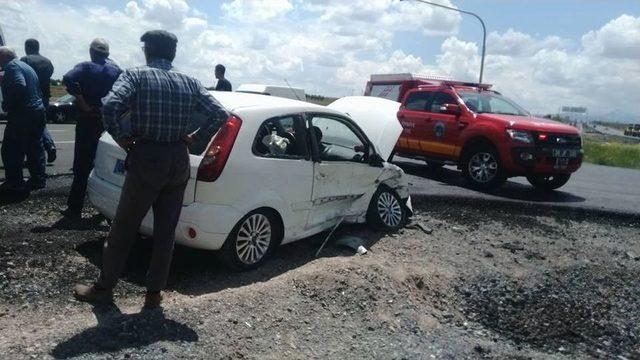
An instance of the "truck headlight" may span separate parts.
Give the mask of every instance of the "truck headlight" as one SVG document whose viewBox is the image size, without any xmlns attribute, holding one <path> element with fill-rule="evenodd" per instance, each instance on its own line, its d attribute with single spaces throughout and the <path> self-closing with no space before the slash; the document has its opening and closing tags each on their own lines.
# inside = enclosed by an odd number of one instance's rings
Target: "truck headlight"
<svg viewBox="0 0 640 360">
<path fill-rule="evenodd" d="M 507 134 L 512 140 L 524 143 L 533 143 L 533 137 L 531 133 L 526 131 L 511 129 L 507 129 L 506 132 Z"/>
</svg>

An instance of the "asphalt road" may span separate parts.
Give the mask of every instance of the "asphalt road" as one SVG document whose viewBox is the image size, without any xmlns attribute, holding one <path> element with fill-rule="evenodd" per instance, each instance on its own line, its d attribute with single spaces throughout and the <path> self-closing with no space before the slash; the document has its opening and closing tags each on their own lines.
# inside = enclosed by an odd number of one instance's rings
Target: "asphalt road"
<svg viewBox="0 0 640 360">
<path fill-rule="evenodd" d="M 414 195 L 473 198 L 535 203 L 574 208 L 595 209 L 618 212 L 640 214 L 640 171 L 634 170 L 586 164 L 573 176 L 569 183 L 557 191 L 547 193 L 535 191 L 524 178 L 512 178 L 500 189 L 490 194 L 477 191 L 467 188 L 461 173 L 454 167 L 447 167 L 433 171 L 428 169 L 422 163 L 397 157 L 395 162 L 402 167 L 409 176 L 409 181 Z M 74 125 L 47 125 L 58 147 L 58 158 L 54 164 L 47 167 L 48 175 L 69 174 L 73 159 Z M 4 169 L 0 166 L 0 179 L 4 179 Z M 4 125 L 0 125 L 0 132 L 4 131 Z"/>
<path fill-rule="evenodd" d="M 628 136 L 624 135 L 624 131 L 599 125 L 595 125 L 594 128 L 597 131 L 603 134 L 609 135 L 618 136 L 622 137 L 628 140 L 640 142 L 640 138 L 636 137 Z"/>
</svg>

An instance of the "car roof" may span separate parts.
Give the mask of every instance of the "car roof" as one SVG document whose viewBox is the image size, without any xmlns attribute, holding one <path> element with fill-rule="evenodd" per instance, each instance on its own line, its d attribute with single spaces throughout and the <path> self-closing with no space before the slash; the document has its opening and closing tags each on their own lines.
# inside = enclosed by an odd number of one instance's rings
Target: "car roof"
<svg viewBox="0 0 640 360">
<path fill-rule="evenodd" d="M 216 98 L 225 109 L 232 111 L 242 108 L 253 107 L 276 108 L 303 108 L 307 111 L 320 111 L 335 112 L 323 106 L 302 101 L 279 97 L 266 95 L 237 92 L 230 92 L 210 91 L 214 98 Z"/>
</svg>

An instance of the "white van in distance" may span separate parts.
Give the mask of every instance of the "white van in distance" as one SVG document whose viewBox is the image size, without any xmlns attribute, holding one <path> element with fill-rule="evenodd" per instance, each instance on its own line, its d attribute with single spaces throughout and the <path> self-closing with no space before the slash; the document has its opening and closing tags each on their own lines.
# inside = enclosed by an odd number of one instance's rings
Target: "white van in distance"
<svg viewBox="0 0 640 360">
<path fill-rule="evenodd" d="M 300 88 L 294 88 L 285 86 L 281 86 L 258 84 L 241 84 L 236 90 L 236 92 L 249 93 L 256 94 L 267 95 L 285 98 L 302 101 L 306 101 L 305 90 Z"/>
</svg>

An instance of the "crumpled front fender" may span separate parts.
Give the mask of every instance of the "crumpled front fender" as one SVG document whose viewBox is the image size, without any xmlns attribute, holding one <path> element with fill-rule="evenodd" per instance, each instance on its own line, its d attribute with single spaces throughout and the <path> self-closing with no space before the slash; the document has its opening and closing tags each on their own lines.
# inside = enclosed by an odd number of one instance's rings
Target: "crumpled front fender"
<svg viewBox="0 0 640 360">
<path fill-rule="evenodd" d="M 355 201 L 345 215 L 344 222 L 355 223 L 362 223 L 366 222 L 366 216 L 369 205 L 374 194 L 380 185 L 385 185 L 393 189 L 397 192 L 401 199 L 406 200 L 407 204 L 406 205 L 410 212 L 412 212 L 409 190 L 409 186 L 407 178 L 403 170 L 399 167 L 386 161 L 383 165 L 383 168 L 376 182 L 377 186 L 372 186 L 370 190 L 368 191 Z"/>
</svg>

